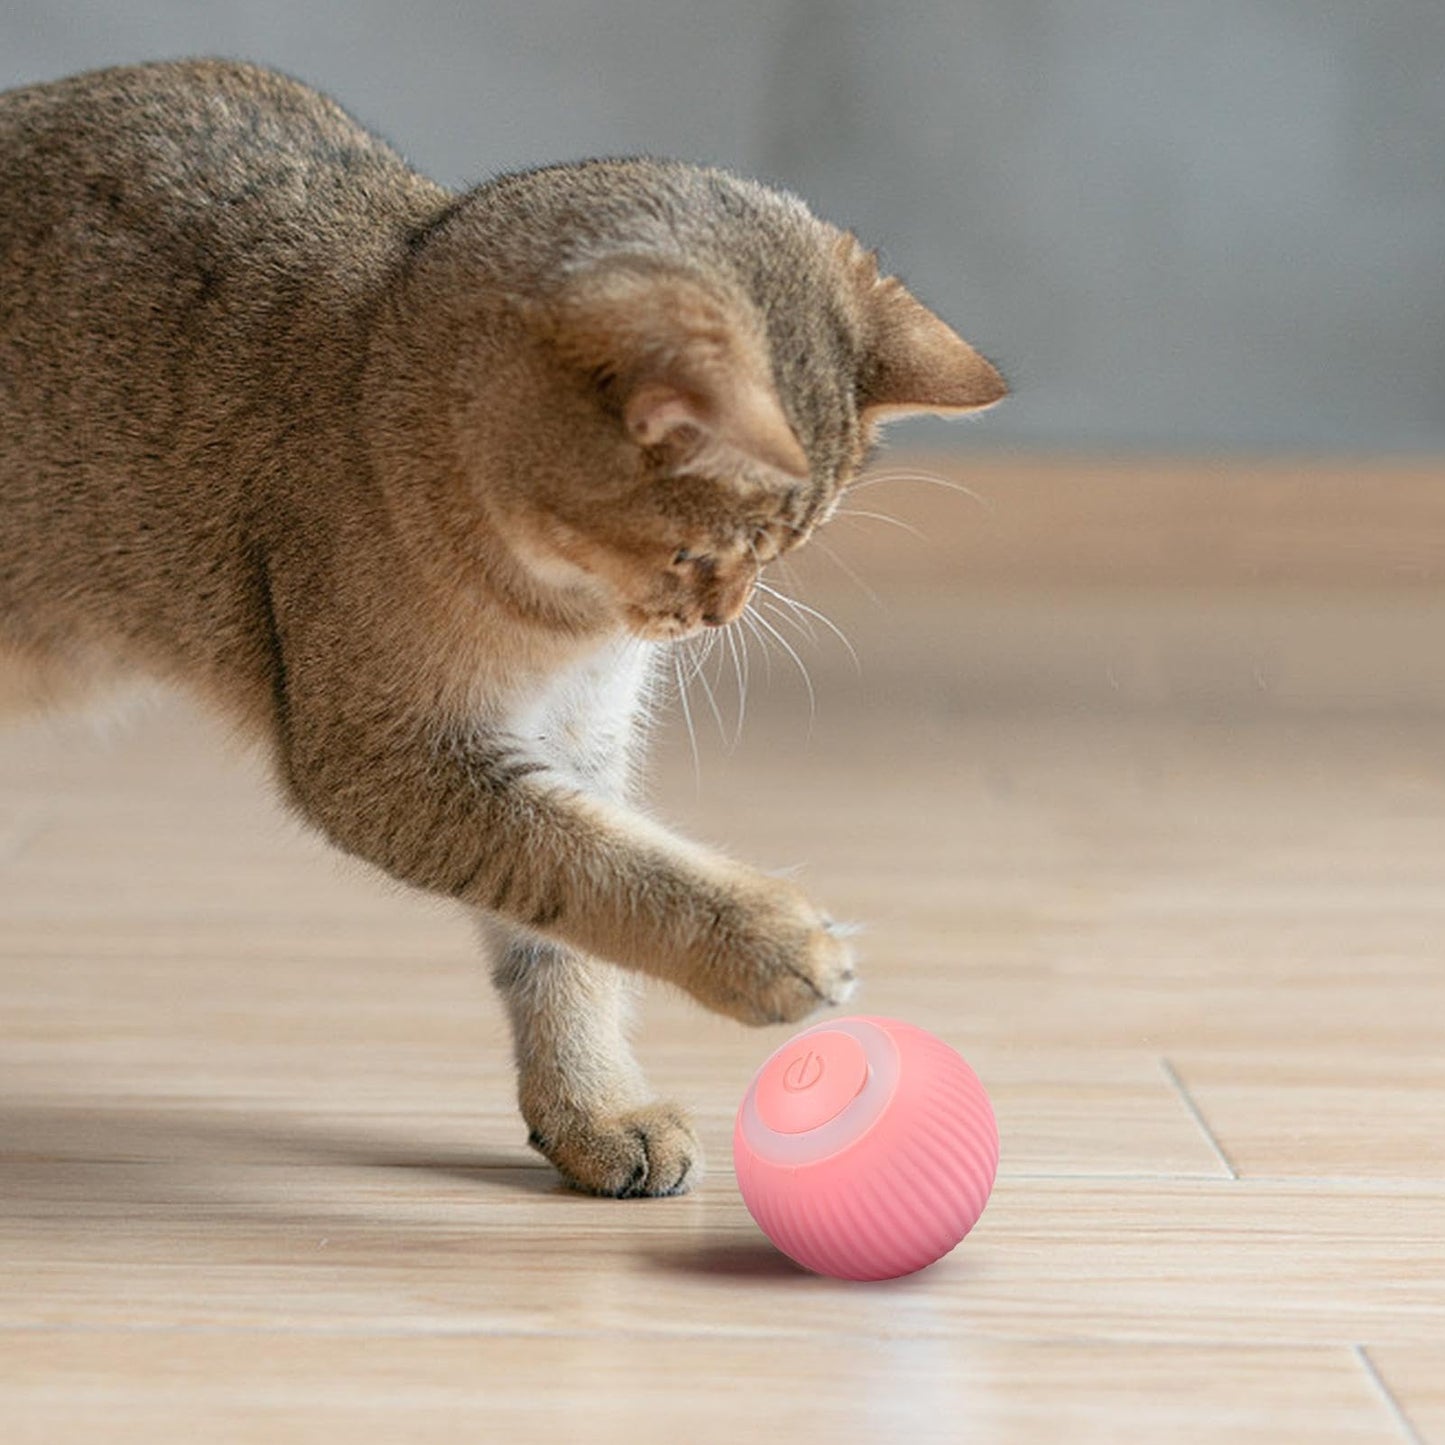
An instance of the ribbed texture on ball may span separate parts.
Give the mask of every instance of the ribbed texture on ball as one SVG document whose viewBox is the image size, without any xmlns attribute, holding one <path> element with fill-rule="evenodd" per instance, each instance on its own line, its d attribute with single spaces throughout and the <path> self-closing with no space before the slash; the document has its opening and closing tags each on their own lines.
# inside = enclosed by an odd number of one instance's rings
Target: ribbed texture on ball
<svg viewBox="0 0 1445 1445">
<path fill-rule="evenodd" d="M 780 1165 L 758 1155 L 745 1136 L 741 1110 L 734 1136 L 734 1156 L 740 1190 L 755 1221 L 782 1251 L 812 1271 L 844 1279 L 877 1280 L 908 1274 L 936 1261 L 960 1243 L 982 1214 L 994 1183 L 998 1160 L 998 1134 L 992 1107 L 975 1073 L 955 1050 L 927 1031 L 894 1019 L 859 1019 L 886 1032 L 897 1047 L 901 1063 L 896 1089 L 882 1116 L 858 1137 L 825 1159 L 799 1165 Z"/>
</svg>

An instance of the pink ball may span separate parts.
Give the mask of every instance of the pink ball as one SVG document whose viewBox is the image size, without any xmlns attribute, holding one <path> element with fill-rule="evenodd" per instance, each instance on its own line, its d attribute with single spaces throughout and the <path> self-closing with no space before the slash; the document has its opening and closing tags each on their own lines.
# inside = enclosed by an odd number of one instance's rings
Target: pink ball
<svg viewBox="0 0 1445 1445">
<path fill-rule="evenodd" d="M 931 1033 L 899 1020 L 853 1016 L 819 1024 L 796 1035 L 762 1065 L 743 1098 L 734 1130 L 734 1162 L 743 1199 L 757 1224 L 784 1253 L 813 1272 L 862 1281 L 892 1278 L 920 1270 L 952 1250 L 977 1222 L 988 1200 L 997 1170 L 999 1142 L 993 1109 L 981 1083 L 960 1054 Z"/>
</svg>

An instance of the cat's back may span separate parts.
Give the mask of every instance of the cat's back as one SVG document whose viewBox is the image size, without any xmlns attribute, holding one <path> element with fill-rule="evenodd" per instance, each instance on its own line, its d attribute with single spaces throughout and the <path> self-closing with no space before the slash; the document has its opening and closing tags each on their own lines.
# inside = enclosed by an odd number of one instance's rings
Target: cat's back
<svg viewBox="0 0 1445 1445">
<path fill-rule="evenodd" d="M 91 514 L 144 485 L 183 495 L 193 478 L 188 459 L 204 448 L 210 477 L 223 459 L 232 473 L 288 419 L 303 430 L 340 405 L 343 376 L 363 351 L 367 309 L 405 250 L 406 237 L 449 198 L 333 101 L 287 76 L 243 63 L 201 59 L 115 68 L 0 94 L 0 497 L 46 497 L 58 487 L 87 487 Z"/>
<path fill-rule="evenodd" d="M 187 270 L 199 256 L 216 261 L 257 255 L 272 264 L 288 251 L 331 252 L 343 259 L 365 243 L 369 229 L 381 246 L 445 195 L 332 100 L 281 73 L 236 61 L 196 60 L 113 68 L 0 94 L 0 262 L 66 260 L 67 248 L 85 250 L 88 260 L 118 265 L 140 248 L 153 275 L 168 264 Z"/>
<path fill-rule="evenodd" d="M 0 642 L 123 630 L 134 636 L 215 637 L 241 605 L 233 531 L 245 508 L 280 476 L 315 476 L 322 459 L 341 467 L 354 444 L 354 373 L 365 354 L 368 312 L 414 229 L 449 198 L 330 100 L 289 78 L 253 66 L 204 60 L 112 69 L 0 94 Z"/>
</svg>

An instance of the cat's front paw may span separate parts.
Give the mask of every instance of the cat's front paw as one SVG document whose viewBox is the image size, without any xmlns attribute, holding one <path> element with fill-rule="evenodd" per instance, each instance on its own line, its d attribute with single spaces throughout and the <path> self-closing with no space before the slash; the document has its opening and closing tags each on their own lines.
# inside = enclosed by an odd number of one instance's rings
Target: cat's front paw
<svg viewBox="0 0 1445 1445">
<path fill-rule="evenodd" d="M 784 880 L 758 875 L 740 890 L 734 904 L 718 913 L 702 967 L 694 979 L 692 991 L 704 1004 L 744 1022 L 757 1025 L 798 1021 L 821 1007 L 846 1002 L 856 987 L 854 957 L 846 937 L 853 931 L 819 911 L 800 890 Z"/>
<path fill-rule="evenodd" d="M 614 1198 L 654 1197 L 684 1194 L 701 1180 L 703 1159 L 701 1146 L 683 1111 L 675 1105 L 656 1102 L 612 1116 L 570 1115 L 542 1121 L 533 1126 L 528 1141 L 554 1165 L 570 1185 L 586 1193 Z"/>
</svg>

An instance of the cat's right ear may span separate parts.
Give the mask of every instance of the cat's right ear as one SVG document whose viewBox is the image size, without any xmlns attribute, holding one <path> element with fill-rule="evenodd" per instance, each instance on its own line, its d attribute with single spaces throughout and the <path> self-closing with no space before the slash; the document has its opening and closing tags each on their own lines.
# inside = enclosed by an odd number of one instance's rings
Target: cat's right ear
<svg viewBox="0 0 1445 1445">
<path fill-rule="evenodd" d="M 634 442 L 646 448 L 671 444 L 720 447 L 793 478 L 807 478 L 812 466 L 786 416 L 773 381 L 762 328 L 739 298 L 726 296 L 693 277 L 663 266 L 629 261 L 606 264 L 577 275 L 541 312 L 548 341 L 561 355 L 593 376 Z"/>
<path fill-rule="evenodd" d="M 872 297 L 873 331 L 869 371 L 863 386 L 863 417 L 879 422 L 919 413 L 947 415 L 981 411 L 1005 398 L 1009 390 L 999 371 L 896 280 L 890 277 L 875 286 Z"/>
<path fill-rule="evenodd" d="M 864 317 L 865 357 L 858 382 L 860 410 L 865 421 L 876 423 L 920 413 L 947 415 L 980 411 L 997 403 L 1008 394 L 1008 387 L 998 370 L 921 302 L 897 278 L 880 274 L 876 253 L 865 251 L 850 233 L 841 234 L 835 254 L 853 273 Z"/>
</svg>

